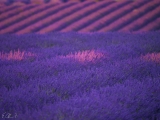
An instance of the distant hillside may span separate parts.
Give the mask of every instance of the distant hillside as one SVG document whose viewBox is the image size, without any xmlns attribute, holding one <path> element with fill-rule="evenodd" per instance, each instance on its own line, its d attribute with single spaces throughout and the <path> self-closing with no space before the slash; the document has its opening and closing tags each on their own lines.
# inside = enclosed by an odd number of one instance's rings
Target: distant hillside
<svg viewBox="0 0 160 120">
<path fill-rule="evenodd" d="M 119 31 L 124 32 L 129 31 L 135 32 L 144 31 L 160 31 L 160 4 L 159 0 L 127 0 L 86 0 L 83 2 L 79 2 L 83 0 L 66 0 L 66 2 L 63 0 L 48 0 L 12 0 L 16 1 L 9 5 L 1 4 L 0 15 L 0 34 L 11 33 L 21 34 L 26 33 L 45 33 L 57 31 L 66 32 L 70 31 L 83 32 L 96 32 Z M 31 2 L 27 4 L 23 2 L 29 1 Z M 5 1 L 6 0 L 1 0 L 1 3 Z"/>
</svg>

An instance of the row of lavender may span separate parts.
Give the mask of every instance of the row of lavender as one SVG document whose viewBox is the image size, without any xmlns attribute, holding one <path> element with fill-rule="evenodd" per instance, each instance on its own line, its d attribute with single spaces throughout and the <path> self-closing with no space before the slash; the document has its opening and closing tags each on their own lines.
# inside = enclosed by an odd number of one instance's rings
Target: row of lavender
<svg viewBox="0 0 160 120">
<path fill-rule="evenodd" d="M 4 119 L 9 114 L 19 120 L 53 120 L 69 120 L 73 119 L 82 120 L 104 120 L 127 119 L 134 120 L 145 119 L 147 120 L 160 118 L 160 67 L 160 37 L 158 32 L 150 33 L 141 33 L 137 34 L 125 33 L 97 33 L 91 34 L 69 33 L 56 33 L 44 35 L 36 35 L 32 34 L 16 36 L 17 35 L 1 35 L 0 38 L 0 105 L 0 113 Z"/>
</svg>

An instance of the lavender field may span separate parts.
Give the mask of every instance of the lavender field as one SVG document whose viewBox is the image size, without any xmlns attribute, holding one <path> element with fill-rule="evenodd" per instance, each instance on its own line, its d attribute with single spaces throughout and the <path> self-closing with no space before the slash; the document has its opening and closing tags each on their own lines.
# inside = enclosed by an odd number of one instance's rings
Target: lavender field
<svg viewBox="0 0 160 120">
<path fill-rule="evenodd" d="M 54 32 L 56 33 L 40 34 L 8 35 L 0 35 L 0 113 L 4 119 L 10 116 L 11 117 L 17 120 L 160 120 L 160 40 L 160 36 L 159 32 L 135 33 L 120 33 L 116 32 L 100 33 L 80 33 L 72 32 L 64 33 Z"/>
<path fill-rule="evenodd" d="M 103 32 L 118 31 L 122 32 L 129 31 L 137 31 L 141 32 L 148 31 L 160 31 L 160 4 L 159 0 L 4 0 L 0 0 L 0 7 L 1 5 L 0 14 L 0 34 L 8 34 L 41 33 L 45 33 L 60 32 L 58 31 L 65 32 Z M 10 4 L 5 1 L 13 1 Z M 24 3 L 27 2 L 29 3 Z"/>
</svg>

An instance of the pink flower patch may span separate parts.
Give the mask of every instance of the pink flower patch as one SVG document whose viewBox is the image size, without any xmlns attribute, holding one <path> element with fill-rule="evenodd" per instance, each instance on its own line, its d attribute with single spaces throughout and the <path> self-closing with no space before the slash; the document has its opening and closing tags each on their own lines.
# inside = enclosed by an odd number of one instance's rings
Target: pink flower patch
<svg viewBox="0 0 160 120">
<path fill-rule="evenodd" d="M 148 54 L 144 55 L 146 56 L 141 56 L 141 58 L 147 61 L 153 61 L 157 63 L 160 63 L 160 53 L 152 53 Z"/>
<path fill-rule="evenodd" d="M 31 57 L 36 56 L 32 53 L 30 52 L 20 51 L 19 49 L 16 51 L 11 51 L 8 53 L 6 53 L 0 52 L 0 59 L 3 60 L 15 60 L 20 61 L 28 57 Z"/>
<path fill-rule="evenodd" d="M 70 58 L 78 61 L 82 63 L 85 62 L 95 62 L 95 61 L 100 59 L 106 57 L 104 53 L 94 50 L 87 50 L 85 51 L 77 52 L 73 54 L 72 53 L 65 56 L 61 56 L 61 58 Z"/>
</svg>

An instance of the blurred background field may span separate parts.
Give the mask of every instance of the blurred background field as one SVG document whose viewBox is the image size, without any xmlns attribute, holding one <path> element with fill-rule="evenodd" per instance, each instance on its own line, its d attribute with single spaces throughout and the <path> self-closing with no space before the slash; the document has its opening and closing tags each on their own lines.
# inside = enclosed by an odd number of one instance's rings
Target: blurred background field
<svg viewBox="0 0 160 120">
<path fill-rule="evenodd" d="M 115 31 L 126 32 L 130 31 L 131 32 L 154 31 L 160 31 L 160 4 L 159 0 L 133 0 L 135 1 L 129 0 L 117 0 L 119 1 L 111 0 L 104 0 L 98 1 L 90 0 L 86 0 L 83 2 L 71 0 L 64 2 L 51 2 L 45 3 L 44 1 L 40 2 L 33 0 L 34 1 L 27 4 L 23 2 L 14 2 L 11 4 L 1 5 L 0 12 L 0 34 L 6 34 L 10 33 L 14 34 L 35 33 L 48 33 L 57 31 L 64 32 L 74 31 L 77 32 L 102 32 Z"/>
</svg>

